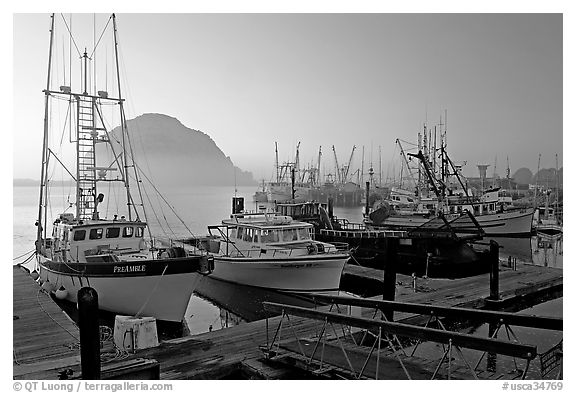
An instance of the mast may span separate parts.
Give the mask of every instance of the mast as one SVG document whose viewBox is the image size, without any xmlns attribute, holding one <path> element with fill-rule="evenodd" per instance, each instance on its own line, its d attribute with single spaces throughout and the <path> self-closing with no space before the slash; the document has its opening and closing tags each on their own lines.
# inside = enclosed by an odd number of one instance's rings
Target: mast
<svg viewBox="0 0 576 393">
<path fill-rule="evenodd" d="M 534 196 L 534 201 L 533 206 L 535 210 L 537 206 L 537 200 L 538 182 L 538 174 L 540 166 L 540 162 L 541 154 L 539 154 L 537 170 L 535 177 Z"/>
<path fill-rule="evenodd" d="M 381 188 L 382 184 L 382 158 L 381 151 L 381 147 L 379 144 L 379 185 Z"/>
<path fill-rule="evenodd" d="M 278 154 L 277 142 L 275 142 L 275 158 L 276 176 L 276 182 L 279 183 L 280 181 L 279 167 Z"/>
<path fill-rule="evenodd" d="M 42 225 L 42 211 L 43 203 L 46 203 L 43 197 L 44 187 L 46 187 L 47 167 L 46 163 L 47 157 L 48 131 L 48 126 L 49 122 L 48 118 L 49 108 L 49 98 L 51 69 L 54 26 L 54 12 L 51 16 L 50 36 L 49 51 L 48 68 L 47 81 L 45 93 L 45 103 L 44 126 L 43 141 L 40 186 L 39 199 L 39 207 L 37 225 L 37 230 L 36 251 L 39 252 L 42 247 L 42 234 L 43 230 Z"/>
<path fill-rule="evenodd" d="M 365 148 L 363 144 L 362 149 L 362 158 L 361 167 L 360 180 L 360 184 L 363 185 L 364 183 L 364 160 Z"/>
<path fill-rule="evenodd" d="M 559 183 L 558 162 L 558 156 L 556 153 L 555 157 L 556 167 L 555 166 L 556 172 L 556 178 L 555 207 L 555 211 L 554 209 L 556 223 L 559 224 L 560 222 L 560 218 L 558 209 L 559 197 Z"/>
<path fill-rule="evenodd" d="M 320 145 L 319 149 L 317 167 L 317 184 L 320 185 L 321 185 L 321 174 L 320 170 L 322 151 L 321 152 L 321 147 Z"/>
<path fill-rule="evenodd" d="M 118 90 L 118 103 L 120 107 L 120 115 L 122 138 L 123 157 L 125 173 L 125 184 L 127 200 L 128 212 L 128 218 L 131 222 L 132 218 L 132 207 L 130 189 L 129 182 L 128 167 L 129 169 L 128 161 L 128 157 L 126 147 L 125 137 L 126 129 L 126 123 L 121 92 L 121 87 L 119 67 L 118 50 L 117 32 L 117 28 L 115 16 L 113 12 L 112 17 L 113 22 L 114 42 L 115 60 L 116 66 Z"/>
</svg>

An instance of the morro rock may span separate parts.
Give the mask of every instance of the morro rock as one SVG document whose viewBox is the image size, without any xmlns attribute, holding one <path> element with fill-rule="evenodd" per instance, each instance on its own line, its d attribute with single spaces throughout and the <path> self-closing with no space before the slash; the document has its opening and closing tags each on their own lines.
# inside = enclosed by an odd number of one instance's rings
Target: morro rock
<svg viewBox="0 0 576 393">
<path fill-rule="evenodd" d="M 157 185 L 172 186 L 217 185 L 251 185 L 255 184 L 251 173 L 235 167 L 230 158 L 225 155 L 208 135 L 200 131 L 188 128 L 175 118 L 166 115 L 148 113 L 127 121 L 127 125 L 130 142 L 135 158 L 136 165 Z M 117 155 L 121 152 L 120 143 L 121 134 L 118 126 L 111 133 L 114 140 L 114 149 Z M 98 154 L 102 154 L 100 147 Z"/>
</svg>

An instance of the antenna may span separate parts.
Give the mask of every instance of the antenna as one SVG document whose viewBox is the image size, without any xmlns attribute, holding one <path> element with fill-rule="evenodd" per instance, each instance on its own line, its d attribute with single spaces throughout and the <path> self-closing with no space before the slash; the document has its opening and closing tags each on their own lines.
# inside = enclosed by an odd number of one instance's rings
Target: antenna
<svg viewBox="0 0 576 393">
<path fill-rule="evenodd" d="M 234 197 L 238 196 L 237 195 L 237 181 L 236 170 L 236 166 L 233 165 L 234 175 Z"/>
</svg>

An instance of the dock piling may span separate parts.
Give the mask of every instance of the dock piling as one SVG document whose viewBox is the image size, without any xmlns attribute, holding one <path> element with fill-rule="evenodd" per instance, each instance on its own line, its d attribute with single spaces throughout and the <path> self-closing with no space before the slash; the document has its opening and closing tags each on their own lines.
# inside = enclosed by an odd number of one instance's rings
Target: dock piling
<svg viewBox="0 0 576 393">
<path fill-rule="evenodd" d="M 98 295 L 94 288 L 85 287 L 78 290 L 78 322 L 80 337 L 80 351 L 82 379 L 96 380 L 100 379 L 100 334 L 98 318 Z"/>
<path fill-rule="evenodd" d="M 490 262 L 490 294 L 489 299 L 495 301 L 499 300 L 499 246 L 497 242 L 493 240 L 490 240 L 489 260 Z"/>
<path fill-rule="evenodd" d="M 384 268 L 383 289 L 382 300 L 395 301 L 396 281 L 396 264 L 398 245 L 398 239 L 392 238 L 386 238 L 386 253 L 384 263 Z M 394 311 L 392 310 L 388 310 L 383 313 L 388 321 L 393 321 Z"/>
</svg>

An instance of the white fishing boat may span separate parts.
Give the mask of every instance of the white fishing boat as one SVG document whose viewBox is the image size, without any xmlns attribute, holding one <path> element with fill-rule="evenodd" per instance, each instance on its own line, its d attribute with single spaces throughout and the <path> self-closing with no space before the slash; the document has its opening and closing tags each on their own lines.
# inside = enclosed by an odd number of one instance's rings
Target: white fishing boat
<svg viewBox="0 0 576 393">
<path fill-rule="evenodd" d="M 147 223 L 140 189 L 136 193 L 131 191 L 129 178 L 140 188 L 140 173 L 126 143 L 121 144 L 123 152 L 114 152 L 112 162 L 98 167 L 96 146 L 106 146 L 113 151 L 112 134 L 107 127 L 108 122 L 104 118 L 108 111 L 119 111 L 121 141 L 128 141 L 124 109 L 125 101 L 121 94 L 116 35 L 116 19 L 113 14 L 110 18 L 116 51 L 117 97 L 112 97 L 105 91 L 92 92 L 88 77 L 90 58 L 85 51 L 81 59 L 83 83 L 78 85 L 83 92 L 73 92 L 69 86 L 61 86 L 58 91 L 51 88 L 52 43 L 54 38 L 54 15 L 52 15 L 47 86 L 45 92 L 44 139 L 42 153 L 42 165 L 37 226 L 36 261 L 42 288 L 55 294 L 58 299 L 76 302 L 78 290 L 85 286 L 96 289 L 100 309 L 123 315 L 154 317 L 159 320 L 181 322 L 200 272 L 209 273 L 213 260 L 205 254 L 192 255 L 180 248 L 153 247 L 152 235 Z M 51 135 L 50 107 L 63 102 L 75 116 L 68 119 L 75 156 L 76 171 L 65 168 L 65 158 L 60 159 L 50 147 Z M 60 213 L 52 223 L 52 230 L 48 231 L 48 220 L 51 204 L 49 181 L 55 165 L 63 167 L 76 184 L 75 199 L 70 205 L 76 211 Z M 118 182 L 126 192 L 121 205 L 119 196 L 110 199 L 119 203 L 115 210 L 126 215 L 113 214 L 111 218 L 101 218 L 100 206 L 104 199 L 104 194 L 98 193 L 97 188 L 100 183 Z M 118 175 L 112 179 L 107 176 L 116 170 Z M 53 155 L 57 160 L 48 160 Z M 151 240 L 144 239 L 147 234 Z"/>
<path fill-rule="evenodd" d="M 315 241 L 312 236 L 314 228 L 312 224 L 296 221 L 290 217 L 271 213 L 234 213 L 230 219 L 223 220 L 221 225 L 209 226 L 210 237 L 205 244 L 214 257 L 214 272 L 211 277 L 246 285 L 289 291 L 312 292 L 337 291 L 340 285 L 340 279 L 345 264 L 349 258 L 349 253 L 345 250 L 341 250 L 332 244 Z"/>
<path fill-rule="evenodd" d="M 410 198 L 413 203 L 401 205 L 395 202 L 403 201 L 397 192 L 398 200 L 392 203 L 385 201 L 380 201 L 373 208 L 365 222 L 369 225 L 397 229 L 413 229 L 426 223 L 432 215 L 441 213 L 450 220 L 467 211 L 472 214 L 487 236 L 530 236 L 532 229 L 532 222 L 534 209 L 514 208 L 510 197 L 504 196 L 500 188 L 492 188 L 486 191 L 479 197 L 473 197 L 463 183 L 457 170 L 442 147 L 442 179 L 436 178 L 434 169 L 428 158 L 420 151 L 412 156 L 418 158 L 428 179 L 428 183 L 435 195 L 430 198 Z M 456 177 L 461 187 L 460 191 L 449 190 L 447 186 L 448 175 Z M 475 224 L 454 227 L 455 231 L 461 233 L 474 233 L 478 230 Z"/>
</svg>

